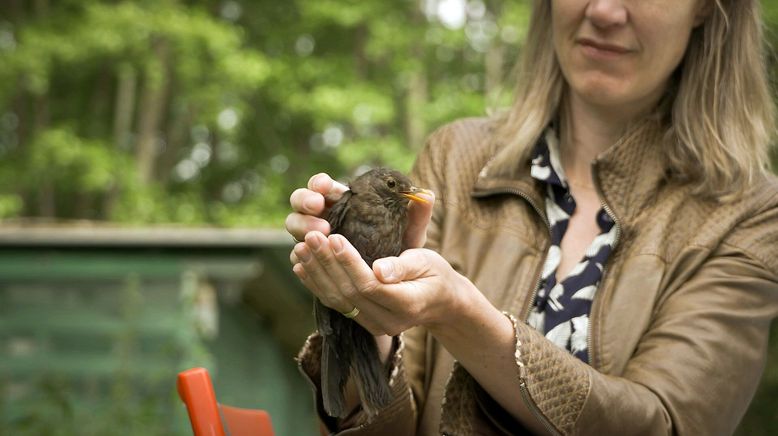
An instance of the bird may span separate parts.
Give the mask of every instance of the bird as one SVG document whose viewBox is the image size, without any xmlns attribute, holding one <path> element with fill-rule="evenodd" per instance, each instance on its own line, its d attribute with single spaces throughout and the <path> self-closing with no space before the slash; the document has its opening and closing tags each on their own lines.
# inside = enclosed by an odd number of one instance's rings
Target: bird
<svg viewBox="0 0 778 436">
<path fill-rule="evenodd" d="M 417 195 L 428 190 L 415 187 L 407 176 L 398 171 L 385 168 L 375 168 L 354 179 L 340 199 L 333 204 L 325 216 L 331 227 L 331 233 L 341 234 L 353 245 L 367 264 L 371 266 L 376 259 L 399 255 L 403 250 L 403 238 L 408 222 L 407 210 L 410 202 L 429 203 L 426 199 Z M 315 320 L 322 342 L 321 372 L 323 405 L 326 413 L 333 417 L 344 418 L 349 411 L 345 410 L 345 389 L 349 376 L 353 376 L 361 401 L 362 409 L 370 418 L 391 402 L 392 398 L 385 367 L 381 361 L 374 336 L 352 319 L 337 311 L 325 306 L 315 298 L 314 309 Z"/>
</svg>

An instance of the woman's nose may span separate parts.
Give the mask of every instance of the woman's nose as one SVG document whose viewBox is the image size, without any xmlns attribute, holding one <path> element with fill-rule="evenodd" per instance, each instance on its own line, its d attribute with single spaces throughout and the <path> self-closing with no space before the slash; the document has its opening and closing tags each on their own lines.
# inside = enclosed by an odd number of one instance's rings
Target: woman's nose
<svg viewBox="0 0 778 436">
<path fill-rule="evenodd" d="M 588 5 L 585 12 L 586 18 L 590 20 L 594 26 L 601 28 L 607 28 L 627 23 L 628 13 L 621 0 L 591 0 Z"/>
</svg>

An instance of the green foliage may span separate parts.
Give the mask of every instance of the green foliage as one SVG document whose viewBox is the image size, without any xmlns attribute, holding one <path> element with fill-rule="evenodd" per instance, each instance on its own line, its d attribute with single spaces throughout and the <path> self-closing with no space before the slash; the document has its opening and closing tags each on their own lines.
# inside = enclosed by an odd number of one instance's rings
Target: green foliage
<svg viewBox="0 0 778 436">
<path fill-rule="evenodd" d="M 0 24 L 0 218 L 33 217 L 102 219 L 131 224 L 164 223 L 258 226 L 280 226 L 286 212 L 288 193 L 316 172 L 325 171 L 346 181 L 367 166 L 386 165 L 407 170 L 428 132 L 455 118 L 479 115 L 510 102 L 509 70 L 528 28 L 529 2 L 469 0 L 460 15 L 445 15 L 437 0 L 341 0 L 247 1 L 243 0 L 87 1 L 68 0 L 57 2 L 15 2 Z M 778 43 L 778 0 L 763 1 L 769 39 Z"/>
<path fill-rule="evenodd" d="M 0 195 L 0 219 L 10 217 L 14 217 L 18 216 L 23 207 L 23 203 L 21 198 L 17 195 L 13 194 L 8 194 L 6 195 Z"/>
<path fill-rule="evenodd" d="M 109 148 L 98 140 L 89 140 L 76 135 L 68 128 L 52 128 L 37 132 L 31 143 L 29 152 L 24 166 L 29 170 L 25 182 L 30 187 L 40 186 L 46 183 L 52 183 L 63 190 L 90 192 L 98 192 L 106 190 L 118 182 L 117 177 L 130 160 L 124 156 L 111 153 Z"/>
<path fill-rule="evenodd" d="M 472 2 L 468 20 L 445 24 L 431 5 L 419 0 L 388 2 L 380 0 L 346 1 L 299 0 L 282 3 L 267 1 L 121 1 L 91 0 L 17 4 L 0 24 L 0 182 L 0 217 L 29 216 L 100 219 L 135 224 L 167 222 L 232 226 L 281 226 L 290 191 L 321 170 L 347 180 L 367 165 L 386 165 L 408 170 L 423 139 L 434 128 L 457 117 L 483 114 L 487 93 L 487 73 L 501 80 L 509 66 L 507 61 L 492 71 L 484 71 L 485 52 L 496 49 L 514 57 L 526 25 L 527 5 L 500 1 Z"/>
</svg>

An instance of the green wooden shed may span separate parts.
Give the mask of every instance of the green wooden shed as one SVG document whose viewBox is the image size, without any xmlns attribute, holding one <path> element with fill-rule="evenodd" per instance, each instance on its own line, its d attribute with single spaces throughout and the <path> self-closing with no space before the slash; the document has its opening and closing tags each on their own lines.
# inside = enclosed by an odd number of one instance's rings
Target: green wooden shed
<svg viewBox="0 0 778 436">
<path fill-rule="evenodd" d="M 150 435 L 191 434 L 185 409 L 175 393 L 175 374 L 190 367 L 204 366 L 211 372 L 219 401 L 236 406 L 269 410 L 278 435 L 315 435 L 316 427 L 309 388 L 299 374 L 293 357 L 312 328 L 311 298 L 291 272 L 288 260 L 292 239 L 283 231 L 198 228 L 119 228 L 88 224 L 70 225 L 7 225 L 0 228 L 0 434 L 27 435 Z"/>
</svg>

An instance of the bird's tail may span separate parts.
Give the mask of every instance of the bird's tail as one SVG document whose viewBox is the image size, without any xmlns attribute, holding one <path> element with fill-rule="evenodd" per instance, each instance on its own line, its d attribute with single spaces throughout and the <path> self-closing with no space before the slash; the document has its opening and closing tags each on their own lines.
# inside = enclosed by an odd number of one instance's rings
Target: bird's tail
<svg viewBox="0 0 778 436">
<path fill-rule="evenodd" d="M 381 361 L 375 339 L 372 334 L 360 326 L 355 322 L 352 329 L 354 353 L 353 367 L 358 392 L 362 401 L 363 410 L 370 416 L 374 416 L 380 409 L 388 405 L 392 399 L 392 394 L 388 382 L 388 376 L 384 365 Z"/>
<path fill-rule="evenodd" d="M 344 367 L 344 363 L 338 354 L 336 344 L 332 343 L 338 339 L 328 336 L 324 336 L 322 344 L 321 375 L 322 396 L 324 408 L 327 414 L 333 417 L 344 418 L 346 414 L 345 398 L 344 391 L 349 371 L 348 366 Z"/>
<path fill-rule="evenodd" d="M 349 366 L 353 349 L 343 340 L 344 336 L 342 323 L 346 320 L 338 316 L 333 317 L 333 310 L 324 306 L 317 298 L 315 302 L 314 311 L 315 318 L 319 332 L 322 338 L 321 373 L 321 385 L 323 404 L 326 413 L 333 417 L 344 418 L 346 414 L 345 396 L 344 392 L 350 370 Z"/>
<path fill-rule="evenodd" d="M 321 386 L 324 410 L 331 416 L 343 418 L 345 414 L 345 404 L 344 389 L 348 373 L 348 367 L 343 367 L 344 361 L 339 355 L 338 338 L 334 337 L 332 310 L 323 305 L 317 298 L 314 304 L 314 315 L 319 333 L 322 337 L 321 376 Z"/>
</svg>

